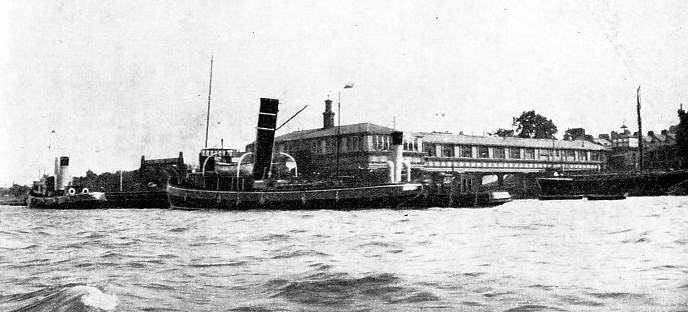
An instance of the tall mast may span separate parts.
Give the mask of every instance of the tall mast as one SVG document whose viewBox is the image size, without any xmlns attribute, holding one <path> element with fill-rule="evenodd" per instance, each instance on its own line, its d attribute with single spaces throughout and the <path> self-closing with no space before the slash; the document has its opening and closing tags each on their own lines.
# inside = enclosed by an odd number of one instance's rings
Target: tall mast
<svg viewBox="0 0 688 312">
<path fill-rule="evenodd" d="M 338 122 L 336 135 L 337 139 L 336 163 L 336 175 L 339 176 L 339 172 L 340 152 L 340 145 L 341 137 L 340 139 L 341 123 L 341 89 L 338 93 L 338 110 L 337 112 Z"/>
<path fill-rule="evenodd" d="M 637 90 L 637 110 L 638 132 L 638 143 L 639 165 L 638 167 L 642 172 L 643 168 L 643 138 L 641 118 L 641 106 L 640 85 Z"/>
<path fill-rule="evenodd" d="M 208 137 L 209 123 L 209 117 L 211 100 L 212 82 L 212 77 L 213 59 L 213 55 L 211 55 L 210 77 L 209 90 L 208 98 L 207 111 L 206 126 L 205 139 L 205 143 L 204 148 L 207 148 Z"/>
</svg>

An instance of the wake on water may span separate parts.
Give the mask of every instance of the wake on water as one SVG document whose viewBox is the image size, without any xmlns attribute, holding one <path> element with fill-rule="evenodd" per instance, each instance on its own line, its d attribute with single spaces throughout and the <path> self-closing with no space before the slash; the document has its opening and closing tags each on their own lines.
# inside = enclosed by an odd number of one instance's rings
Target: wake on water
<svg viewBox="0 0 688 312">
<path fill-rule="evenodd" d="M 78 284 L 69 284 L 67 285 L 50 287 L 33 292 L 22 294 L 11 295 L 4 297 L 0 297 L 0 310 L 6 311 L 19 312 L 90 312 L 112 311 L 115 308 L 117 301 L 115 296 L 106 294 L 96 287 Z"/>
</svg>

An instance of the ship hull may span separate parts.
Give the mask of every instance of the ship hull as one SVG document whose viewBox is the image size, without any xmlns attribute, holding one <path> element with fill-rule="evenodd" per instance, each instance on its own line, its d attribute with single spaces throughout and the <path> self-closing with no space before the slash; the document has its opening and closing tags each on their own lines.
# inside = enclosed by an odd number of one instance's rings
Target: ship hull
<svg viewBox="0 0 688 312">
<path fill-rule="evenodd" d="M 451 195 L 447 194 L 429 194 L 414 200 L 411 205 L 426 207 L 452 208 L 486 208 L 498 206 L 512 201 L 511 196 L 506 192 L 478 191 L 480 192 L 472 192 L 460 193 Z"/>
<path fill-rule="evenodd" d="M 577 175 L 567 177 L 539 178 L 538 183 L 544 196 L 572 195 L 602 195 L 627 194 L 630 196 L 655 196 L 666 195 L 669 191 L 671 187 L 688 180 L 688 171 L 673 171 L 669 172 L 630 173 Z"/>
<path fill-rule="evenodd" d="M 171 209 L 204 209 L 245 210 L 259 209 L 266 210 L 310 210 L 333 209 L 346 210 L 384 208 L 392 209 L 406 206 L 404 204 L 422 195 L 423 188 L 421 184 L 408 183 L 410 184 L 395 184 L 361 187 L 348 187 L 321 189 L 249 191 L 215 191 L 187 188 L 170 184 L 167 188 Z"/>
<path fill-rule="evenodd" d="M 99 209 L 106 208 L 106 202 L 102 196 L 95 196 L 92 194 L 82 194 L 59 196 L 38 196 L 30 193 L 27 198 L 27 204 L 29 208 L 52 209 Z"/>
</svg>

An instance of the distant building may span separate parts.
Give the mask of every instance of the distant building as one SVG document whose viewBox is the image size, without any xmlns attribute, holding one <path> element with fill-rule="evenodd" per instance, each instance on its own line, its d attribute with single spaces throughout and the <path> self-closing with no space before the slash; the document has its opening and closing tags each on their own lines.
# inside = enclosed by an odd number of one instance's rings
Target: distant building
<svg viewBox="0 0 688 312">
<path fill-rule="evenodd" d="M 637 136 L 634 135 L 629 131 L 627 126 L 623 125 L 621 126 L 622 132 L 618 133 L 612 131 L 612 148 L 616 151 L 617 149 L 621 150 L 631 148 L 638 148 L 638 141 Z"/>
<path fill-rule="evenodd" d="M 591 138 L 590 141 L 592 141 L 592 142 L 603 146 L 607 148 L 611 149 L 612 145 L 612 142 L 608 134 L 606 135 L 600 134 L 598 138 Z"/>
<path fill-rule="evenodd" d="M 652 131 L 648 131 L 647 135 L 641 136 L 643 143 L 643 169 L 669 169 L 678 167 L 678 158 L 676 144 L 676 132 L 677 126 L 673 125 L 667 130 L 662 130 L 659 135 Z M 612 130 L 611 135 L 600 134 L 598 139 L 593 140 L 597 143 L 605 145 L 603 138 L 610 138 L 613 151 L 609 157 L 609 168 L 613 170 L 635 170 L 640 168 L 640 159 L 638 149 L 638 133 L 631 133 L 626 125 L 622 125 L 620 134 Z"/>
</svg>

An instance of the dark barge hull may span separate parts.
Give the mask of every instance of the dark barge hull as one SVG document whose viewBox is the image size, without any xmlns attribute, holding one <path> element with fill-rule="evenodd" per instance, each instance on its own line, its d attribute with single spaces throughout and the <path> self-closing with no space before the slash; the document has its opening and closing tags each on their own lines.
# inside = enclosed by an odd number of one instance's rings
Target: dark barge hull
<svg viewBox="0 0 688 312">
<path fill-rule="evenodd" d="M 580 200 L 584 198 L 584 196 L 582 195 L 570 195 L 560 194 L 557 194 L 553 195 L 539 195 L 538 198 L 540 200 Z"/>
<path fill-rule="evenodd" d="M 616 195 L 627 194 L 630 196 L 656 196 L 667 195 L 671 187 L 688 180 L 688 171 L 672 171 L 670 172 L 650 172 L 603 174 L 573 175 L 565 177 L 539 178 L 538 183 L 542 191 L 542 195 L 549 196 L 576 195 Z"/>
<path fill-rule="evenodd" d="M 593 194 L 587 196 L 587 200 L 591 201 L 602 200 L 622 200 L 626 199 L 627 196 L 624 194 Z"/>
<path fill-rule="evenodd" d="M 169 208 L 170 206 L 168 197 L 166 191 L 150 191 L 148 192 L 107 192 L 105 196 L 108 208 L 126 208 L 130 209 L 143 208 Z"/>
<path fill-rule="evenodd" d="M 66 210 L 75 209 L 99 209 L 106 208 L 106 200 L 95 198 L 89 194 L 82 194 L 58 196 L 37 196 L 30 193 L 27 198 L 27 204 L 29 208 L 50 209 L 68 209 Z"/>
<path fill-rule="evenodd" d="M 347 210 L 379 208 L 413 208 L 405 204 L 423 194 L 423 184 L 407 183 L 409 184 L 392 184 L 375 186 L 355 187 L 345 187 L 321 189 L 286 190 L 242 191 L 214 191 L 188 188 L 169 184 L 167 188 L 171 208 L 192 210 L 199 209 L 246 210 L 256 209 L 269 210 L 310 210 L 333 209 Z"/>
</svg>

